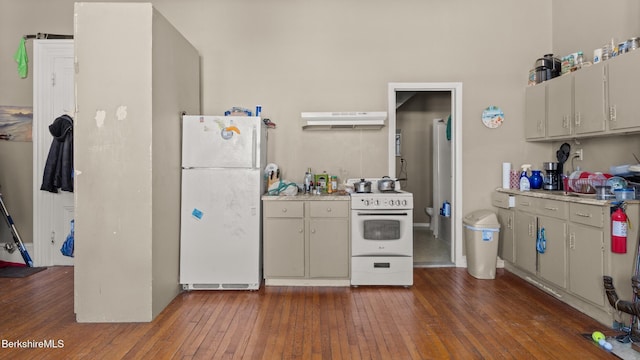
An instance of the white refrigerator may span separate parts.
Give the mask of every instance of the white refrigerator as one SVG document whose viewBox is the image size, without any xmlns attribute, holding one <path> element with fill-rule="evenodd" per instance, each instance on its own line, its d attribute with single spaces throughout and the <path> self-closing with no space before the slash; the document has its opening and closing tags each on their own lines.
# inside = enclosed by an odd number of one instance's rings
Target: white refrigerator
<svg viewBox="0 0 640 360">
<path fill-rule="evenodd" d="M 231 116 L 209 116 L 192 115 L 183 117 L 181 225 L 180 252 L 180 282 L 185 290 L 219 290 L 258 289 L 261 282 L 261 196 L 264 192 L 263 170 L 266 160 L 266 128 L 259 117 Z"/>
</svg>

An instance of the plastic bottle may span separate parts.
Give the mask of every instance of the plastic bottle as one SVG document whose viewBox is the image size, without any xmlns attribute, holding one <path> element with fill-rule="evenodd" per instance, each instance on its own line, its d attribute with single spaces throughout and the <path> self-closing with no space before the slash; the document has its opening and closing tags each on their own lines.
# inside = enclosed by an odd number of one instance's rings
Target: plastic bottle
<svg viewBox="0 0 640 360">
<path fill-rule="evenodd" d="M 305 172 L 304 181 L 304 192 L 306 193 L 310 193 L 312 189 L 312 178 L 313 176 L 311 172 L 311 168 L 307 168 L 309 169 Z"/>
<path fill-rule="evenodd" d="M 584 56 L 582 51 L 578 51 L 576 63 L 577 68 L 580 69 L 583 67 L 584 61 Z"/>
<path fill-rule="evenodd" d="M 521 166 L 522 171 L 520 177 L 519 183 L 519 187 L 520 191 L 529 191 L 530 189 L 530 182 L 527 174 L 529 169 L 531 168 L 531 164 L 525 164 Z"/>
<path fill-rule="evenodd" d="M 337 192 L 338 191 L 338 187 L 337 176 L 333 175 L 332 177 L 331 175 L 331 182 L 330 180 L 331 187 L 333 192 Z"/>
</svg>

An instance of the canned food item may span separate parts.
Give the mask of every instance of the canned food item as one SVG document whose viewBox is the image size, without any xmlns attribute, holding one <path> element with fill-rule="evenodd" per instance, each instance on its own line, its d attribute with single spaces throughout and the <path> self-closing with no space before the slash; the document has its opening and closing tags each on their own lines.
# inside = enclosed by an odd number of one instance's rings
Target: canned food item
<svg viewBox="0 0 640 360">
<path fill-rule="evenodd" d="M 626 41 L 618 44 L 617 49 L 618 47 L 618 55 L 623 54 L 627 52 L 627 43 Z"/>
<path fill-rule="evenodd" d="M 534 85 L 537 83 L 536 80 L 536 70 L 534 69 L 530 69 L 529 74 L 528 81 L 528 85 Z"/>
</svg>

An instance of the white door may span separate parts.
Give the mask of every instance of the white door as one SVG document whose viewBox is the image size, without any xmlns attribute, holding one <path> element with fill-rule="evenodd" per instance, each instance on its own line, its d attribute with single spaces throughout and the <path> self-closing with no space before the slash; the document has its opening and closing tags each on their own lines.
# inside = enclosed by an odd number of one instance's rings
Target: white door
<svg viewBox="0 0 640 360">
<path fill-rule="evenodd" d="M 182 188 L 180 258 L 180 284 L 248 284 L 256 289 L 259 284 L 260 260 L 260 183 L 262 176 L 261 170 L 239 169 L 191 169 L 182 171 Z"/>
<path fill-rule="evenodd" d="M 183 133 L 182 166 L 187 167 L 230 168 L 256 168 L 260 159 L 258 159 L 260 121 L 258 117 L 231 116 L 184 116 L 183 121 Z"/>
<path fill-rule="evenodd" d="M 73 40 L 34 40 L 34 79 L 33 140 L 33 153 L 34 221 L 34 254 L 32 254 L 36 266 L 66 265 L 73 265 L 73 258 L 62 255 L 60 249 L 70 231 L 70 222 L 74 216 L 74 194 L 69 192 L 52 193 L 40 190 L 42 183 L 43 172 L 47 157 L 53 138 L 48 129 L 49 125 L 58 117 L 65 113 L 75 119 L 74 78 L 74 49 Z"/>
</svg>

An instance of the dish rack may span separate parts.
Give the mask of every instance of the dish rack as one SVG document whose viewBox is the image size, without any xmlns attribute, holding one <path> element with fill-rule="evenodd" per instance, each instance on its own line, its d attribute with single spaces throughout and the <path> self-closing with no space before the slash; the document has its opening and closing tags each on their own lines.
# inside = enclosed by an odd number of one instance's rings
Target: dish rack
<svg viewBox="0 0 640 360">
<path fill-rule="evenodd" d="M 602 186 L 606 185 L 607 179 L 603 174 L 599 173 L 596 174 L 592 173 L 583 173 L 575 175 L 573 173 L 567 180 L 567 189 L 572 192 L 581 193 L 592 194 L 596 192 L 596 186 Z"/>
</svg>

